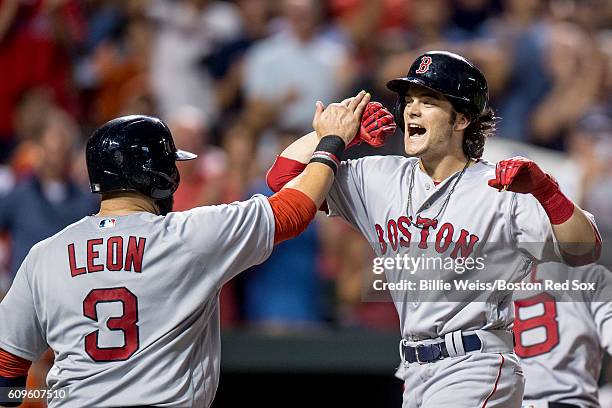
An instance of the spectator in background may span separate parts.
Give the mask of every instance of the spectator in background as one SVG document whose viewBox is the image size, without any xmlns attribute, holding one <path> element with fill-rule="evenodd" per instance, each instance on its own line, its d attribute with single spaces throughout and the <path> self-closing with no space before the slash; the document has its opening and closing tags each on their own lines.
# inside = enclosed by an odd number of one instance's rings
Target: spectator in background
<svg viewBox="0 0 612 408">
<path fill-rule="evenodd" d="M 549 6 L 552 19 L 563 21 L 568 21 L 576 24 L 589 33 L 595 33 L 599 30 L 610 28 L 612 21 L 612 3 L 607 0 L 549 0 Z"/>
<path fill-rule="evenodd" d="M 414 0 L 406 3 L 404 11 L 410 22 L 410 30 L 397 33 L 400 35 L 392 41 L 387 41 L 387 50 L 389 54 L 377 74 L 378 82 L 377 86 L 381 89 L 386 89 L 385 85 L 388 78 L 400 77 L 405 75 L 412 62 L 423 50 L 442 49 L 447 49 L 452 45 L 458 44 L 468 39 L 468 33 L 452 24 L 451 19 L 451 5 L 450 0 Z"/>
<path fill-rule="evenodd" d="M 85 41 L 83 45 L 83 52 L 88 53 L 93 52 L 102 42 L 107 41 L 121 29 L 120 27 L 125 20 L 124 12 L 126 3 L 121 0 L 91 0 L 86 3 L 85 9 L 85 13 L 87 17 L 87 33 Z"/>
<path fill-rule="evenodd" d="M 498 49 L 505 51 L 506 57 L 510 64 L 508 76 L 501 93 L 492 94 L 492 104 L 497 107 L 496 114 L 502 118 L 498 125 L 498 135 L 524 142 L 529 142 L 529 124 L 530 118 L 538 103 L 545 94 L 549 85 L 542 79 L 546 77 L 543 61 L 544 46 L 546 35 L 547 25 L 543 19 L 544 7 L 544 0 L 503 0 L 503 11 L 501 15 L 490 19 L 485 22 L 480 30 L 482 37 L 495 43 Z"/>
<path fill-rule="evenodd" d="M 250 325 L 273 330 L 306 327 L 323 323 L 324 312 L 322 291 L 323 286 L 317 266 L 320 253 L 317 222 L 313 222 L 299 237 L 277 245 L 274 252 L 266 262 L 253 268 L 249 273 L 242 275 L 242 314 L 245 321 Z M 262 178 L 248 194 L 254 193 L 271 195 Z"/>
<path fill-rule="evenodd" d="M 0 3 L 0 75 L 3 79 L 0 83 L 0 162 L 6 161 L 15 144 L 13 119 L 15 108 L 24 92 L 34 87 L 45 87 L 49 89 L 54 101 L 72 113 L 77 113 L 76 95 L 70 87 L 70 52 L 84 37 L 84 23 L 81 13 L 79 2 L 75 0 L 5 0 Z"/>
<path fill-rule="evenodd" d="M 18 142 L 29 141 L 33 140 L 40 129 L 44 120 L 56 107 L 53 101 L 53 96 L 49 89 L 45 87 L 37 87 L 29 89 L 22 93 L 20 100 L 16 104 L 14 109 L 13 122 L 14 132 Z"/>
<path fill-rule="evenodd" d="M 383 63 L 377 73 L 376 86 L 380 93 L 386 106 L 394 106 L 396 95 L 389 92 L 385 86 L 389 78 L 405 76 L 408 69 L 416 57 L 424 52 L 432 50 L 445 50 L 454 52 L 467 57 L 486 75 L 489 87 L 489 92 L 494 95 L 505 83 L 508 69 L 508 54 L 506 49 L 497 46 L 490 41 L 480 39 L 476 33 L 465 29 L 455 24 L 452 19 L 452 5 L 450 0 L 413 0 L 406 8 L 406 14 L 410 17 L 411 27 L 410 31 L 404 34 L 402 41 L 394 43 L 403 44 L 382 59 Z M 475 13 L 474 9 L 485 7 L 482 0 L 464 0 L 457 2 L 456 7 L 463 7 Z M 398 154 L 403 154 L 403 146 L 398 146 Z M 463 22 L 468 25 L 473 23 Z"/>
<path fill-rule="evenodd" d="M 98 201 L 93 195 L 83 191 L 69 177 L 71 164 L 78 145 L 78 131 L 75 124 L 64 111 L 55 110 L 45 117 L 36 139 L 36 158 L 33 176 L 17 183 L 11 191 L 0 197 L 0 230 L 8 232 L 12 240 L 11 271 L 13 276 L 30 249 L 36 243 L 56 233 L 68 225 L 87 215 L 94 213 L 98 207 Z"/>
<path fill-rule="evenodd" d="M 282 0 L 281 31 L 272 37 L 261 41 L 249 49 L 245 61 L 244 84 L 247 101 L 245 121 L 257 132 L 272 124 L 284 128 L 292 128 L 306 131 L 311 129 L 313 107 L 317 99 L 327 103 L 343 94 L 353 77 L 349 57 L 345 48 L 321 35 L 323 13 L 322 2 L 314 0 Z"/>
<path fill-rule="evenodd" d="M 241 288 L 242 300 L 242 316 L 249 325 L 275 332 L 290 329 L 308 328 L 322 323 L 324 318 L 323 285 L 319 264 L 321 249 L 319 245 L 319 224 L 315 221 L 298 237 L 275 246 L 275 250 L 265 263 L 252 268 L 248 273 L 242 274 L 238 284 Z M 239 163 L 255 165 L 252 152 L 240 147 L 240 142 L 246 135 L 237 130 L 226 136 L 225 145 L 233 163 L 242 172 L 250 176 L 244 198 L 256 194 L 263 194 L 268 196 L 272 194 L 265 181 L 265 174 L 256 167 L 250 169 Z M 291 129 L 282 129 L 277 131 L 280 151 L 300 137 L 301 132 Z"/>
<path fill-rule="evenodd" d="M 408 42 L 410 49 L 443 42 L 460 42 L 469 39 L 469 33 L 455 25 L 451 19 L 452 5 L 450 0 L 411 0 L 406 10 L 409 17 L 410 27 Z"/>
<path fill-rule="evenodd" d="M 266 169 L 261 161 L 259 155 L 262 148 L 258 149 L 258 135 L 253 132 L 251 128 L 237 121 L 232 125 L 228 128 L 223 135 L 221 143 L 223 149 L 227 155 L 227 161 L 226 172 L 224 176 L 222 195 L 224 202 L 236 201 L 244 199 L 246 191 L 250 188 L 253 181 L 262 176 Z M 265 164 L 270 164 L 266 160 Z"/>
<path fill-rule="evenodd" d="M 211 123 L 215 122 L 219 113 L 212 80 L 208 72 L 200 67 L 201 60 L 212 53 L 220 43 L 237 37 L 240 32 L 241 20 L 235 5 L 229 2 L 212 0 L 150 0 L 150 15 L 157 24 L 157 36 L 153 46 L 153 55 L 150 68 L 152 85 L 158 107 L 162 116 L 167 116 L 175 110 L 177 106 L 191 105 L 201 108 Z"/>
<path fill-rule="evenodd" d="M 602 84 L 604 64 L 594 42 L 589 40 L 585 32 L 576 24 L 561 22 L 550 26 L 546 36 L 545 49 L 543 54 L 545 71 L 550 82 L 547 88 L 546 93 L 538 103 L 529 119 L 529 133 L 534 144 L 559 150 L 565 150 L 565 142 L 572 127 L 596 100 Z"/>
<path fill-rule="evenodd" d="M 500 136 L 559 150 L 564 150 L 566 137 L 573 123 L 581 116 L 592 102 L 601 77 L 601 65 L 597 53 L 582 29 L 574 24 L 556 21 L 547 17 L 547 3 L 542 0 L 503 0 L 504 10 L 501 16 L 485 22 L 481 31 L 483 36 L 494 41 L 500 50 L 506 50 L 508 60 L 511 64 L 505 87 L 494 98 L 493 105 L 498 107 L 497 113 L 502 118 L 499 124 Z"/>
<path fill-rule="evenodd" d="M 452 5 L 452 22 L 455 26 L 464 30 L 472 35 L 476 34 L 482 23 L 488 19 L 497 9 L 496 1 L 486 0 L 453 0 Z"/>
<path fill-rule="evenodd" d="M 181 176 L 181 184 L 174 196 L 174 209 L 178 210 L 192 208 L 199 205 L 210 205 L 233 202 L 244 198 L 245 191 L 256 177 L 258 165 L 256 156 L 255 137 L 249 128 L 237 121 L 231 121 L 232 125 L 225 129 L 221 142 L 222 149 L 208 143 L 208 126 L 202 111 L 196 108 L 187 106 L 179 109 L 170 116 L 169 125 L 173 133 L 175 143 L 199 154 L 198 158 L 192 161 L 178 164 Z"/>
<path fill-rule="evenodd" d="M 401 37 L 397 39 L 395 52 L 409 52 L 420 53 L 420 49 L 444 49 L 447 44 L 460 43 L 469 39 L 469 33 L 453 24 L 451 19 L 452 5 L 450 0 L 413 0 L 405 3 L 404 12 L 409 22 L 409 30 L 403 32 Z M 407 68 L 410 64 L 403 64 L 402 75 L 406 73 Z"/>
<path fill-rule="evenodd" d="M 177 163 L 180 172 L 181 182 L 177 190 L 174 194 L 174 211 L 180 211 L 187 210 L 198 206 L 225 203 L 223 195 L 224 181 L 227 165 L 227 159 L 225 154 L 221 149 L 208 145 L 208 125 L 202 111 L 194 107 L 186 106 L 180 108 L 169 116 L 168 123 L 173 135 L 176 145 L 198 154 L 198 159 Z"/>
<path fill-rule="evenodd" d="M 371 287 L 374 279 L 384 279 L 383 275 L 373 275 L 372 262 L 374 254 L 365 238 L 351 227 L 333 218 L 326 218 L 319 221 L 320 230 L 322 267 L 324 271 L 324 278 L 335 281 L 335 295 L 336 301 L 334 313 L 339 325 L 345 327 L 356 327 L 380 330 L 396 330 L 399 323 L 398 315 L 390 295 L 386 292 L 372 293 Z"/>
<path fill-rule="evenodd" d="M 212 54 L 203 59 L 202 64 L 215 80 L 215 89 L 217 103 L 222 112 L 221 122 L 225 122 L 224 118 L 235 117 L 243 107 L 243 61 L 245 52 L 257 42 L 265 38 L 270 34 L 269 23 L 271 12 L 268 0 L 239 0 L 237 4 L 243 21 L 243 25 L 240 33 L 237 37 L 221 43 Z"/>
<path fill-rule="evenodd" d="M 151 114 L 150 109 L 143 111 L 140 105 L 135 106 L 131 105 L 140 98 L 151 98 L 149 73 L 151 48 L 153 34 L 150 21 L 143 17 L 136 17 L 127 21 L 122 35 L 116 41 L 104 41 L 96 49 L 92 58 L 92 63 L 97 81 L 97 90 L 93 106 L 93 123 L 103 123 L 120 115 L 131 114 Z"/>
<path fill-rule="evenodd" d="M 171 114 L 168 121 L 176 145 L 198 154 L 198 159 L 177 163 L 180 172 L 181 182 L 174 196 L 174 211 L 186 210 L 199 206 L 227 203 L 239 200 L 244 197 L 245 186 L 250 183 L 252 175 L 248 168 L 254 165 L 252 146 L 250 135 L 245 136 L 240 125 L 235 125 L 227 129 L 223 142 L 225 151 L 208 144 L 208 125 L 203 111 L 191 106 L 183 106 Z M 238 319 L 238 303 L 234 280 L 223 286 L 220 296 L 221 308 L 220 322 L 224 328 L 234 325 Z"/>
<path fill-rule="evenodd" d="M 593 108 L 605 112 L 610 117 L 612 117 L 612 30 L 604 31 L 598 36 L 597 40 L 599 48 L 603 57 L 604 71 L 602 84 L 597 101 Z M 612 11 L 611 13 L 611 19 L 612 17 Z"/>
<path fill-rule="evenodd" d="M 612 117 L 602 111 L 593 111 L 582 118 L 578 123 L 572 135 L 570 146 L 570 152 L 573 158 L 577 161 L 582 172 L 581 177 L 582 194 L 581 202 L 585 209 L 601 218 L 601 226 L 600 231 L 604 241 L 609 241 L 612 237 L 612 171 L 611 167 L 612 161 Z"/>
<path fill-rule="evenodd" d="M 329 0 L 329 6 L 330 12 L 333 23 L 327 29 L 324 34 L 328 38 L 341 44 L 357 55 L 357 62 L 365 56 L 363 53 L 369 51 L 368 48 L 375 46 L 375 33 L 381 29 L 382 21 L 386 22 L 396 16 L 388 0 Z"/>
<path fill-rule="evenodd" d="M 581 172 L 580 184 L 582 188 L 580 200 L 581 206 L 601 218 L 601 232 L 604 242 L 609 241 L 612 237 L 612 93 L 612 33 L 604 31 L 594 38 L 602 56 L 602 78 L 597 93 L 597 98 L 574 126 L 568 143 L 570 156 L 576 161 Z M 612 257 L 609 252 L 604 250 L 602 263 L 606 265 L 612 265 Z"/>
<path fill-rule="evenodd" d="M 350 52 L 351 68 L 351 80 L 349 94 L 358 93 L 362 88 L 374 93 L 374 74 L 381 60 L 380 56 L 385 52 L 383 33 L 405 25 L 401 11 L 404 7 L 404 0 L 329 0 L 328 5 L 330 21 L 322 33 L 324 37 L 339 44 Z"/>
</svg>

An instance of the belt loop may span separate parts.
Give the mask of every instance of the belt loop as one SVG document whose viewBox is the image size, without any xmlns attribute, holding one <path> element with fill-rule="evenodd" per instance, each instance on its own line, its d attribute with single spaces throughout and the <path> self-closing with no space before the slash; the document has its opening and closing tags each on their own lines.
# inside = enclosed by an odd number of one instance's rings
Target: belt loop
<svg viewBox="0 0 612 408">
<path fill-rule="evenodd" d="M 415 348 L 414 347 L 416 362 L 419 364 L 423 364 L 429 362 L 427 361 L 421 361 L 420 359 L 420 355 L 419 350 L 424 349 L 425 347 L 424 345 L 418 344 L 417 344 Z"/>
<path fill-rule="evenodd" d="M 399 353 L 401 360 L 401 361 L 406 368 L 409 364 L 405 358 L 404 350 L 403 347 L 406 347 L 408 343 L 408 342 L 406 339 L 402 338 L 399 343 Z"/>
<path fill-rule="evenodd" d="M 450 357 L 456 357 L 457 355 L 453 341 L 453 332 L 448 332 L 450 333 L 445 334 L 444 339 L 447 351 Z"/>
<path fill-rule="evenodd" d="M 452 332 L 453 340 L 454 345 L 457 357 L 458 356 L 462 356 L 466 355 L 463 342 L 462 332 L 463 331 L 460 330 Z"/>
</svg>

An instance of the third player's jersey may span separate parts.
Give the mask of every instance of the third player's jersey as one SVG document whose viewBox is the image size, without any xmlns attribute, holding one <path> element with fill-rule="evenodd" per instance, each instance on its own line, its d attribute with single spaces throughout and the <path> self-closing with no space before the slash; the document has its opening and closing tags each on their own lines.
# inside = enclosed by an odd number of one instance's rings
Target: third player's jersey
<svg viewBox="0 0 612 408">
<path fill-rule="evenodd" d="M 526 381 L 525 399 L 551 401 L 577 405 L 582 408 L 590 408 L 599 407 L 597 396 L 597 382 L 600 374 L 604 349 L 612 355 L 612 304 L 609 299 L 612 294 L 612 273 L 602 266 L 594 264 L 572 269 L 561 263 L 545 263 L 537 266 L 526 279 L 532 282 L 540 282 L 553 281 L 559 283 L 569 282 L 568 288 L 556 292 L 544 291 L 517 296 L 515 324 L 514 329 L 516 341 L 515 352 L 521 359 Z M 582 289 L 577 284 L 583 284 Z M 588 285 L 593 284 L 592 290 Z"/>
<path fill-rule="evenodd" d="M 435 284 L 439 281 L 452 283 L 452 288 L 391 291 L 400 319 L 403 338 L 416 340 L 440 337 L 455 330 L 498 329 L 509 329 L 513 319 L 511 292 L 507 290 L 457 290 L 453 281 L 465 280 L 475 284 L 520 281 L 528 272 L 534 260 L 558 260 L 551 226 L 543 209 L 532 195 L 498 191 L 488 186 L 487 181 L 494 178 L 495 167 L 482 159 L 468 167 L 458 180 L 461 172 L 456 173 L 438 185 L 420 168 L 418 159 L 395 156 L 374 156 L 343 162 L 327 198 L 331 215 L 341 216 L 363 233 L 370 242 L 377 255 L 391 258 L 406 254 L 414 259 L 436 257 L 452 263 L 459 258 L 470 258 L 482 261 L 477 270 L 468 273 L 439 267 L 416 267 L 411 273 L 401 268 L 385 269 L 387 282 L 400 283 L 406 277 Z"/>
<path fill-rule="evenodd" d="M 171 213 L 164 217 L 146 213 L 109 217 L 87 217 L 33 247 L 20 269 L 8 294 L 0 305 L 0 348 L 34 362 L 49 344 L 55 354 L 55 362 L 46 379 L 51 390 L 66 390 L 69 400 L 53 400 L 50 406 L 75 407 L 108 407 L 146 405 L 208 407 L 211 403 L 216 390 L 219 372 L 220 344 L 219 321 L 219 292 L 226 281 L 246 268 L 264 261 L 272 251 L 274 235 L 274 217 L 267 199 L 260 195 L 245 202 L 198 208 L 188 211 Z"/>
</svg>

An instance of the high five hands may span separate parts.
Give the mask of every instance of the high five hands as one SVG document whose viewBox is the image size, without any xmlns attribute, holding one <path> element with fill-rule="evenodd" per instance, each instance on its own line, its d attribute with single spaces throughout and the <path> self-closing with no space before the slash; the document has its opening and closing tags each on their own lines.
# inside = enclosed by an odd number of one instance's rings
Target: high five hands
<svg viewBox="0 0 612 408">
<path fill-rule="evenodd" d="M 340 136 L 347 146 L 355 137 L 359 130 L 362 116 L 365 109 L 371 97 L 369 93 L 362 91 L 358 95 L 341 103 L 333 103 L 325 107 L 322 102 L 317 101 L 316 105 L 316 109 L 313 121 L 313 127 L 319 138 L 326 136 L 333 135 Z"/>
<path fill-rule="evenodd" d="M 346 99 L 339 104 L 331 104 L 325 109 L 321 102 L 317 102 L 317 113 L 322 109 L 326 110 L 334 106 L 333 111 L 341 108 L 337 105 L 343 105 L 357 114 L 361 113 L 359 125 L 355 131 L 354 136 L 348 143 L 345 138 L 347 148 L 364 142 L 376 148 L 384 145 L 387 138 L 391 136 L 395 133 L 397 127 L 392 113 L 379 102 L 370 101 L 370 94 L 362 90 L 357 96 Z M 315 124 L 317 117 L 315 112 L 315 119 L 312 123 L 320 138 L 325 135 L 318 130 Z M 367 102 L 363 111 L 360 105 L 367 97 Z M 354 110 L 358 108 L 359 112 Z M 328 114 L 332 115 L 332 111 Z M 351 129 L 356 129 L 352 126 Z"/>
</svg>

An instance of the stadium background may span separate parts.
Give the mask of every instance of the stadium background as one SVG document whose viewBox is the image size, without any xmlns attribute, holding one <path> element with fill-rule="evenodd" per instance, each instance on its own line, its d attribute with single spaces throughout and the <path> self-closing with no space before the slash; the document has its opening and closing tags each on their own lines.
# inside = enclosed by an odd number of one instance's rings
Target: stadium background
<svg viewBox="0 0 612 408">
<path fill-rule="evenodd" d="M 461 53 L 474 61 L 488 76 L 493 107 L 500 118 L 497 136 L 486 143 L 485 157 L 492 161 L 518 154 L 534 158 L 557 177 L 567 194 L 596 216 L 606 242 L 612 233 L 612 2 L 604 0 L 189 0 L 0 0 L 0 298 L 30 246 L 96 209 L 98 199 L 88 193 L 82 145 L 93 128 L 118 115 L 137 113 L 158 115 L 170 124 L 178 146 L 201 154 L 197 161 L 181 164 L 182 183 L 176 195 L 176 209 L 244 199 L 257 192 L 266 192 L 265 172 L 282 148 L 309 130 L 316 99 L 332 103 L 365 88 L 388 107 L 393 107 L 393 95 L 384 89 L 387 79 L 405 74 L 413 58 L 425 49 L 445 49 Z M 223 337 L 222 376 L 215 408 L 241 404 L 399 407 L 402 383 L 392 377 L 397 360 L 398 321 L 392 303 L 361 303 L 361 274 L 369 270 L 370 249 L 359 235 L 341 222 L 320 216 L 301 238 L 281 244 L 265 264 L 231 282 L 222 292 Z M 397 135 L 383 149 L 353 148 L 348 155 L 403 154 L 401 136 Z M 49 353 L 30 371 L 30 386 L 41 386 L 51 360 Z M 612 369 L 608 363 L 600 384 L 612 384 Z M 612 389 L 602 395 L 612 407 Z"/>
</svg>

